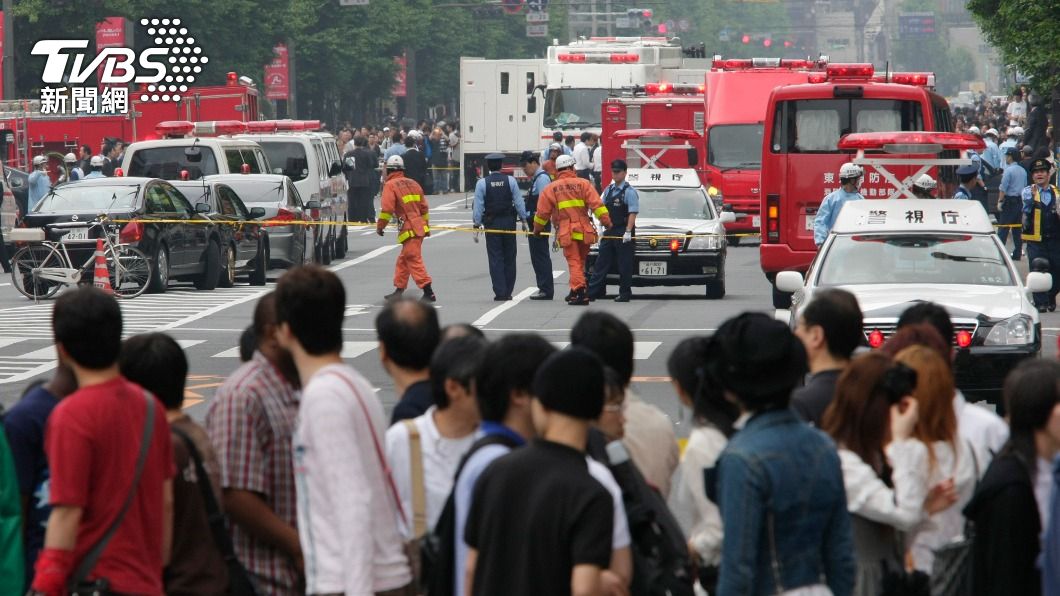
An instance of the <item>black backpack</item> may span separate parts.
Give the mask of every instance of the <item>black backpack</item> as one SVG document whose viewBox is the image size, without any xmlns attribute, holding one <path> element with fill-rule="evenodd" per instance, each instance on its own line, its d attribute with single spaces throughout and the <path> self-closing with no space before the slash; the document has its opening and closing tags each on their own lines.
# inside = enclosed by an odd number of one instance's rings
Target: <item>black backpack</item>
<svg viewBox="0 0 1060 596">
<path fill-rule="evenodd" d="M 456 535 L 455 494 L 455 482 L 459 477 L 466 463 L 475 452 L 488 445 L 500 444 L 512 449 L 518 446 L 515 440 L 509 436 L 498 434 L 489 434 L 475 441 L 460 463 L 454 478 L 454 487 L 450 494 L 434 528 L 425 536 L 420 545 L 422 591 L 429 596 L 453 596 L 456 560 L 455 543 Z"/>
</svg>

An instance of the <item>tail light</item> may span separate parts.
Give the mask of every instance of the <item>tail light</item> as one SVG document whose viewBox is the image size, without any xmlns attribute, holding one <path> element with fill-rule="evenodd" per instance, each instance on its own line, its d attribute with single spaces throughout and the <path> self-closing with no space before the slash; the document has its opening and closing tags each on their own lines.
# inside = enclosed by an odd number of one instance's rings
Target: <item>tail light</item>
<svg viewBox="0 0 1060 596">
<path fill-rule="evenodd" d="M 884 342 L 884 335 L 879 329 L 875 329 L 868 334 L 868 342 L 871 347 L 875 349 L 880 347 Z"/>
<path fill-rule="evenodd" d="M 269 221 L 275 222 L 279 222 L 283 223 L 295 221 L 297 218 L 295 213 L 287 209 L 279 208 L 277 214 Z"/>
<path fill-rule="evenodd" d="M 766 241 L 772 243 L 779 242 L 780 238 L 779 229 L 780 222 L 779 211 L 780 196 L 775 194 L 767 195 L 766 203 L 765 236 Z"/>
<path fill-rule="evenodd" d="M 133 243 L 138 242 L 143 238 L 144 226 L 139 220 L 133 220 L 126 224 L 121 230 L 119 234 L 119 241 L 122 243 Z"/>
<path fill-rule="evenodd" d="M 961 330 L 956 333 L 956 340 L 957 346 L 961 348 L 965 348 L 971 345 L 972 341 L 972 335 L 969 331 Z"/>
</svg>

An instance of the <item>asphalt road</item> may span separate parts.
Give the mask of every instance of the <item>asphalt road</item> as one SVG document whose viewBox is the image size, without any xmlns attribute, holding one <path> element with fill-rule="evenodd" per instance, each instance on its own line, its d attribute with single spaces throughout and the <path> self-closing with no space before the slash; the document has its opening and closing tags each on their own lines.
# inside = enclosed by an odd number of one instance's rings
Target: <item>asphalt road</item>
<svg viewBox="0 0 1060 596">
<path fill-rule="evenodd" d="M 536 288 L 525 240 L 519 240 L 516 297 L 512 302 L 494 303 L 487 267 L 484 243 L 474 243 L 472 233 L 444 228 L 471 225 L 470 209 L 465 209 L 463 195 L 431 196 L 433 235 L 424 244 L 425 261 L 439 299 L 436 303 L 442 323 L 472 322 L 493 339 L 510 332 L 538 332 L 559 345 L 569 341 L 569 330 L 586 307 L 570 307 L 558 298 L 566 294 L 567 268 L 560 252 L 552 255 L 557 301 L 527 301 Z M 633 327 L 636 343 L 634 392 L 665 411 L 675 423 L 679 436 L 687 436 L 688 412 L 680 407 L 668 380 L 665 361 L 675 345 L 686 336 L 709 333 L 727 318 L 748 310 L 772 312 L 770 288 L 759 268 L 756 244 L 730 247 L 726 269 L 728 295 L 722 300 L 705 300 L 703 288 L 634 288 L 634 300 L 624 304 L 602 299 L 587 308 L 611 311 Z M 200 292 L 187 285 L 172 286 L 166 294 L 146 295 L 122 303 L 126 335 L 156 330 L 170 333 L 185 349 L 191 364 L 185 406 L 191 416 L 201 419 L 218 385 L 239 365 L 237 345 L 239 335 L 250 322 L 256 300 L 271 289 L 283 271 L 271 271 L 265 288 L 239 283 L 234 288 Z M 392 229 L 381 239 L 372 229 L 350 228 L 350 253 L 330 267 L 345 281 L 348 306 L 344 327 L 346 359 L 372 383 L 388 410 L 396 400 L 393 385 L 380 363 L 373 323 L 384 302 L 382 297 L 392 290 L 393 264 L 399 249 Z M 47 377 L 54 366 L 54 351 L 50 338 L 50 303 L 33 304 L 11 287 L 9 277 L 0 279 L 0 403 L 9 408 L 32 379 Z M 1056 357 L 1060 312 L 1043 315 L 1045 356 Z M 410 284 L 409 296 L 420 295 Z"/>
</svg>

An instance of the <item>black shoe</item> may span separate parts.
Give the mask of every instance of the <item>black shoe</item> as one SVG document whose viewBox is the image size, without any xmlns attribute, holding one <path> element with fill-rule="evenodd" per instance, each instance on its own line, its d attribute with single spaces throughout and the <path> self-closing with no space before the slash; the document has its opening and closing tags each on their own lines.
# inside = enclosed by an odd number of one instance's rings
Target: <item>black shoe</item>
<svg viewBox="0 0 1060 596">
<path fill-rule="evenodd" d="M 585 289 L 581 289 L 574 293 L 574 297 L 567 303 L 572 306 L 586 306 L 591 302 Z"/>
<path fill-rule="evenodd" d="M 508 301 L 512 300 L 512 296 L 495 296 L 493 301 L 499 301 L 497 302 L 504 301 Z"/>
<path fill-rule="evenodd" d="M 552 294 L 547 294 L 543 292 L 539 291 L 528 298 L 531 300 L 539 301 L 546 300 L 552 300 L 553 298 Z"/>
<path fill-rule="evenodd" d="M 571 290 L 565 298 L 565 301 L 569 303 L 574 298 L 576 294 L 574 290 Z"/>
<path fill-rule="evenodd" d="M 391 293 L 384 296 L 384 299 L 389 302 L 400 299 L 403 295 L 404 289 L 402 288 L 395 288 L 394 292 Z"/>
<path fill-rule="evenodd" d="M 1021 256 L 1019 255 L 1012 255 L 1012 257 L 1011 257 L 1014 262 L 1017 262 L 1021 260 Z"/>
<path fill-rule="evenodd" d="M 1040 305 L 1036 307 L 1038 312 L 1040 313 L 1044 313 L 1047 312 L 1047 307 L 1045 306 Z"/>
<path fill-rule="evenodd" d="M 1056 303 L 1050 303 L 1047 308 L 1049 312 L 1054 312 L 1056 309 Z"/>
<path fill-rule="evenodd" d="M 616 302 L 628 302 L 632 299 L 630 295 L 626 295 L 620 294 L 613 300 Z"/>
<path fill-rule="evenodd" d="M 421 299 L 421 301 L 428 302 L 436 302 L 437 298 L 432 288 L 431 284 L 427 284 L 422 288 L 423 292 Z"/>
</svg>

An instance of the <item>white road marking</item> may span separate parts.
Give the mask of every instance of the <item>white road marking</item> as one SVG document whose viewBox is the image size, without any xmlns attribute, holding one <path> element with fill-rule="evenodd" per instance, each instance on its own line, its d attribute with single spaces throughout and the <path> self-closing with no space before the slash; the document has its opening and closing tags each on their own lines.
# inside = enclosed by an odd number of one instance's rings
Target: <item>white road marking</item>
<svg viewBox="0 0 1060 596">
<path fill-rule="evenodd" d="M 22 360 L 26 360 L 47 361 L 56 359 L 57 356 L 53 345 L 13 357 Z M 207 340 L 189 340 L 184 339 L 176 341 L 183 350 L 203 343 Z"/>
<path fill-rule="evenodd" d="M 19 337 L 0 337 L 0 348 L 8 346 L 25 340 L 27 338 Z"/>
<path fill-rule="evenodd" d="M 338 265 L 334 265 L 329 268 L 336 272 L 362 263 L 377 257 L 400 247 L 402 245 L 394 243 L 383 246 L 373 250 L 352 260 L 344 262 Z M 453 232 L 446 231 L 436 234 L 432 234 L 430 238 L 433 239 L 441 237 Z"/>
<path fill-rule="evenodd" d="M 649 360 L 656 349 L 660 346 L 662 342 L 652 341 L 634 341 L 634 360 Z M 561 350 L 570 345 L 570 342 L 564 341 L 552 341 L 551 344 Z"/>
<path fill-rule="evenodd" d="M 505 312 L 516 306 L 522 301 L 538 291 L 536 287 L 530 287 L 521 292 L 512 299 L 501 304 L 488 311 L 471 324 L 474 326 L 481 328 L 487 325 L 492 321 Z"/>
</svg>

